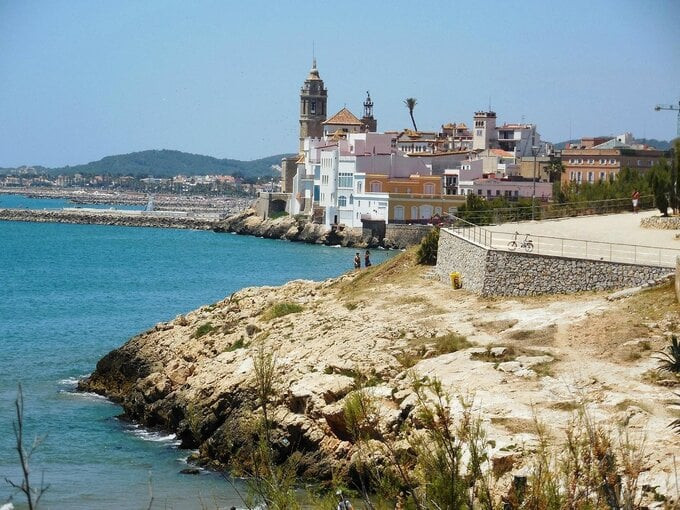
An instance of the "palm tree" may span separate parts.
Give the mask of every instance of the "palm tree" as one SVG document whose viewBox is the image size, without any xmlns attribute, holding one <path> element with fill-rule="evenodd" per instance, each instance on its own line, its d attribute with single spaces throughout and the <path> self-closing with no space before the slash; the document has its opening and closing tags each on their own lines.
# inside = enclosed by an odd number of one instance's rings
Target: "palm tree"
<svg viewBox="0 0 680 510">
<path fill-rule="evenodd" d="M 407 98 L 404 102 L 408 109 L 413 124 L 414 130 L 415 131 L 417 131 L 417 129 L 415 121 L 413 115 L 413 111 L 418 101 L 414 98 Z"/>
</svg>

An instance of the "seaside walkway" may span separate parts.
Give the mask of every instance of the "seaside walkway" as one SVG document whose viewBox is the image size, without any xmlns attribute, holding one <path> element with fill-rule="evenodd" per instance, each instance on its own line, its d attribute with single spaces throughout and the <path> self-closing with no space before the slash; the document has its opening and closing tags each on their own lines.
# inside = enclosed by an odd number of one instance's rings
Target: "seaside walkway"
<svg viewBox="0 0 680 510">
<path fill-rule="evenodd" d="M 657 266 L 675 267 L 676 259 L 680 254 L 680 239 L 676 239 L 676 231 L 640 227 L 641 218 L 658 216 L 658 211 L 647 211 L 638 214 L 628 213 L 534 221 L 480 227 L 461 221 L 452 230 L 465 238 L 491 249 L 509 251 L 508 243 L 515 238 L 515 232 L 519 233 L 516 238 L 517 244 L 516 253 L 527 253 L 521 245 L 527 234 L 533 243 L 532 254 Z"/>
</svg>

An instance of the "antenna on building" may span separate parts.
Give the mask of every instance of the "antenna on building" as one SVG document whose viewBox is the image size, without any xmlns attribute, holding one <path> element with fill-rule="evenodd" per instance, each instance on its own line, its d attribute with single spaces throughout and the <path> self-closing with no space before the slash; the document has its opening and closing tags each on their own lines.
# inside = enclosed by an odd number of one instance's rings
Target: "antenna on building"
<svg viewBox="0 0 680 510">
<path fill-rule="evenodd" d="M 313 63 L 313 68 L 316 68 L 315 48 L 315 42 L 313 39 L 312 43 L 312 47 Z"/>
<path fill-rule="evenodd" d="M 487 111 L 491 112 L 491 95 L 489 95 L 488 102 L 488 109 Z"/>
</svg>

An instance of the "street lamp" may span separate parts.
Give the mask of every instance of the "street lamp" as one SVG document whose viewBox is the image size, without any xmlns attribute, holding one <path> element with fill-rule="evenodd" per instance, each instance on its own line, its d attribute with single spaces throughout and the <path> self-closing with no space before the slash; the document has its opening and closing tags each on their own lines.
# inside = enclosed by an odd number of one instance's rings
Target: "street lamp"
<svg viewBox="0 0 680 510">
<path fill-rule="evenodd" d="M 539 146 L 531 146 L 531 149 L 534 160 L 533 173 L 533 177 L 532 182 L 533 180 L 532 201 L 532 222 L 535 218 L 535 206 L 536 184 L 536 175 L 537 155 L 539 151 Z"/>
</svg>

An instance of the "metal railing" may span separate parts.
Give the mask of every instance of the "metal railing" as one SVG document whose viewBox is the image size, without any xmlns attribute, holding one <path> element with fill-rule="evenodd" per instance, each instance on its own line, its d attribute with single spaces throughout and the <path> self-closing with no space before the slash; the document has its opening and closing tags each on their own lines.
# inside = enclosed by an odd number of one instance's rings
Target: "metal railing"
<svg viewBox="0 0 680 510">
<path fill-rule="evenodd" d="M 535 216 L 536 220 L 554 219 L 590 215 L 609 214 L 621 212 L 632 211 L 632 203 L 629 198 L 603 200 L 583 202 L 550 203 L 536 202 Z M 478 210 L 461 212 L 467 221 L 480 225 L 493 225 L 532 220 L 532 206 L 519 207 Z M 653 195 L 640 197 L 640 210 L 652 209 L 654 205 Z"/>
<path fill-rule="evenodd" d="M 457 217 L 450 215 L 451 222 L 447 224 L 446 229 L 459 236 L 486 247 L 491 248 L 493 247 L 493 240 L 494 232 Z"/>
<path fill-rule="evenodd" d="M 675 267 L 676 259 L 680 254 L 680 250 L 669 248 L 650 246 L 575 239 L 536 235 L 528 235 L 528 239 L 533 243 L 530 251 L 520 245 L 527 237 L 526 233 L 515 234 L 503 232 L 493 232 L 493 240 L 491 248 L 498 250 L 513 251 L 520 253 L 525 253 L 529 252 L 534 254 L 603 261 L 665 267 Z M 511 249 L 509 245 L 512 241 L 516 241 L 516 248 Z"/>
<path fill-rule="evenodd" d="M 674 268 L 676 264 L 676 260 L 680 255 L 680 249 L 620 243 L 616 243 L 536 235 L 524 233 L 515 233 L 493 231 L 479 226 L 457 217 L 453 216 L 451 225 L 445 228 L 458 236 L 490 249 L 520 253 L 571 258 Z M 531 241 L 531 248 L 523 247 L 522 243 L 525 239 Z M 513 241 L 517 244 L 513 247 L 509 244 Z"/>
</svg>

